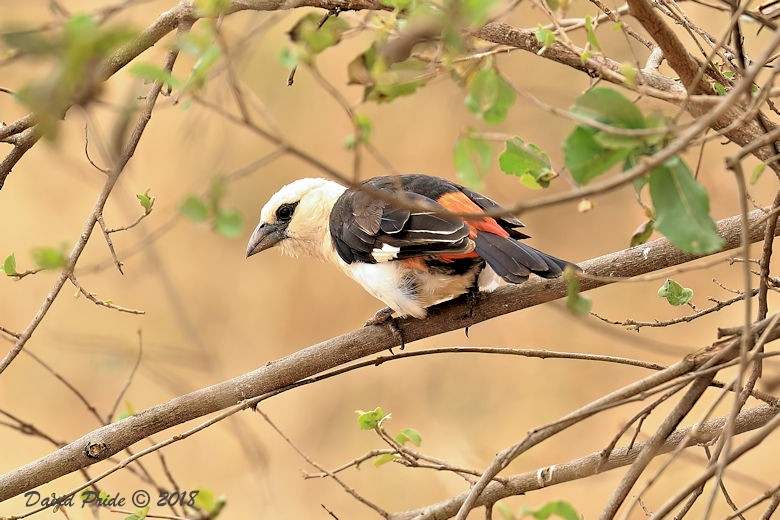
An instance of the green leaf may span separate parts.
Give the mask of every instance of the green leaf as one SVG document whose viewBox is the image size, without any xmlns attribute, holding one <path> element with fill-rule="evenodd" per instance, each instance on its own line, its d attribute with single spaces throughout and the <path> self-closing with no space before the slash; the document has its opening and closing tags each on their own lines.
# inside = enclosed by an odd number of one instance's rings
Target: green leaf
<svg viewBox="0 0 780 520">
<path fill-rule="evenodd" d="M 542 26 L 538 24 L 535 34 L 536 39 L 542 44 L 542 47 L 537 51 L 537 55 L 543 55 L 549 46 L 557 40 L 553 31 Z"/>
<path fill-rule="evenodd" d="M 133 416 L 135 412 L 133 407 L 129 401 L 125 401 L 125 408 L 115 417 L 114 422 L 118 422 L 126 418 Z"/>
<path fill-rule="evenodd" d="M 125 520 L 146 520 L 147 516 L 150 509 L 150 504 L 140 509 L 137 509 L 136 512 L 125 517 Z"/>
<path fill-rule="evenodd" d="M 411 7 L 413 7 L 416 2 L 415 0 L 381 0 L 381 3 L 384 5 L 395 8 L 397 10 L 405 10 Z"/>
<path fill-rule="evenodd" d="M 189 195 L 178 208 L 180 213 L 187 218 L 195 222 L 202 222 L 207 220 L 209 212 L 205 203 L 198 197 L 194 195 Z"/>
<path fill-rule="evenodd" d="M 547 520 L 549 517 L 554 516 L 561 518 L 564 520 L 580 520 L 580 516 L 571 504 L 561 500 L 550 502 L 536 510 L 531 510 L 527 508 L 523 508 L 521 512 L 524 516 L 531 516 L 537 520 Z"/>
<path fill-rule="evenodd" d="M 194 500 L 194 505 L 198 508 L 208 513 L 214 508 L 216 504 L 214 494 L 211 490 L 200 488 L 196 488 L 198 489 L 198 493 Z"/>
<path fill-rule="evenodd" d="M 581 64 L 585 65 L 585 64 L 592 55 L 593 54 L 589 51 L 584 51 L 580 57 Z"/>
<path fill-rule="evenodd" d="M 766 163 L 759 163 L 753 170 L 750 179 L 750 184 L 755 185 L 758 181 L 766 166 Z"/>
<path fill-rule="evenodd" d="M 58 249 L 51 247 L 44 247 L 34 248 L 31 254 L 34 262 L 39 269 L 55 269 L 64 267 L 67 263 L 67 259 L 65 256 L 64 245 Z"/>
<path fill-rule="evenodd" d="M 477 117 L 490 124 L 498 124 L 504 120 L 508 111 L 514 103 L 516 94 L 512 87 L 491 67 L 482 69 L 473 76 L 468 83 L 468 94 L 465 100 L 466 107 Z"/>
<path fill-rule="evenodd" d="M 591 49 L 598 52 L 602 50 L 594 30 L 593 24 L 593 20 L 592 16 L 587 16 L 585 19 L 585 26 L 587 38 L 587 42 L 590 44 Z"/>
<path fill-rule="evenodd" d="M 516 520 L 516 517 L 511 507 L 507 503 L 503 502 L 498 502 L 494 504 L 494 509 L 497 510 L 503 520 Z"/>
<path fill-rule="evenodd" d="M 630 246 L 632 247 L 646 243 L 652 234 L 654 229 L 653 220 L 647 220 L 636 228 L 630 240 Z"/>
<path fill-rule="evenodd" d="M 692 289 L 684 287 L 672 279 L 667 279 L 665 283 L 660 287 L 657 293 L 660 298 L 664 298 L 672 305 L 677 306 L 684 305 L 691 301 L 693 297 L 693 293 Z"/>
<path fill-rule="evenodd" d="M 571 110 L 578 115 L 599 121 L 599 122 L 620 128 L 633 129 L 642 129 L 647 127 L 645 118 L 636 105 L 616 90 L 602 87 L 596 87 L 577 98 Z"/>
<path fill-rule="evenodd" d="M 624 160 L 629 156 L 631 150 L 624 148 L 607 149 L 596 140 L 595 135 L 600 132 L 590 127 L 578 126 L 567 138 L 564 143 L 564 163 L 571 173 L 575 181 L 580 185 L 584 185 Z"/>
<path fill-rule="evenodd" d="M 213 223 L 214 229 L 220 234 L 228 238 L 236 238 L 241 235 L 243 223 L 241 214 L 238 211 L 230 209 L 220 209 L 217 213 Z"/>
<path fill-rule="evenodd" d="M 372 124 L 370 118 L 363 114 L 356 114 L 353 120 L 353 124 L 355 128 L 355 134 L 348 136 L 345 141 L 345 144 L 348 149 L 353 149 L 357 143 L 365 143 L 369 141 L 372 131 Z"/>
<path fill-rule="evenodd" d="M 457 140 L 454 150 L 454 162 L 457 175 L 460 181 L 472 188 L 479 189 L 482 187 L 482 179 L 490 168 L 493 154 L 493 148 L 491 144 L 485 140 L 468 136 L 462 136 Z"/>
<path fill-rule="evenodd" d="M 465 19 L 469 26 L 474 27 L 480 27 L 486 23 L 491 13 L 497 4 L 497 0 L 463 0 L 461 4 L 461 8 Z"/>
<path fill-rule="evenodd" d="M 207 17 L 216 17 L 226 13 L 231 4 L 231 0 L 195 0 L 196 5 L 203 13 Z"/>
<path fill-rule="evenodd" d="M 364 99 L 379 103 L 391 101 L 398 97 L 412 94 L 421 86 L 425 85 L 432 76 L 429 65 L 418 58 L 411 58 L 404 61 L 396 62 L 388 66 L 380 56 L 377 49 L 379 44 L 374 43 L 370 48 L 351 61 L 347 67 L 348 83 L 364 85 Z"/>
<path fill-rule="evenodd" d="M 383 465 L 396 459 L 398 456 L 393 453 L 386 453 L 377 457 L 374 461 L 374 466 L 379 467 Z"/>
<path fill-rule="evenodd" d="M 283 66 L 291 69 L 299 65 L 299 59 L 298 55 L 295 50 L 289 47 L 285 46 L 280 49 L 279 55 L 279 61 Z"/>
<path fill-rule="evenodd" d="M 590 311 L 592 307 L 592 302 L 590 298 L 583 296 L 580 292 L 580 287 L 575 270 L 571 267 L 567 266 L 564 272 L 564 278 L 567 282 L 567 296 L 566 307 L 576 316 L 580 316 L 587 315 Z"/>
<path fill-rule="evenodd" d="M 78 14 L 65 21 L 61 31 L 48 31 L 42 34 L 9 33 L 2 37 L 8 45 L 30 53 L 32 58 L 49 60 L 51 66 L 46 68 L 32 67 L 31 70 L 45 70 L 44 75 L 18 88 L 16 98 L 34 113 L 37 130 L 47 139 L 55 140 L 59 123 L 68 107 L 74 104 L 86 106 L 95 98 L 103 81 L 98 66 L 109 54 L 134 37 L 136 33 L 124 27 L 100 26 L 91 15 Z"/>
<path fill-rule="evenodd" d="M 407 428 L 402 430 L 395 436 L 395 440 L 402 445 L 406 443 L 406 442 L 410 442 L 416 446 L 419 447 L 422 441 L 421 436 L 417 431 L 411 428 Z"/>
<path fill-rule="evenodd" d="M 186 82 L 186 86 L 191 86 L 197 89 L 204 88 L 206 81 L 206 77 L 211 68 L 215 65 L 220 58 L 222 53 L 221 49 L 217 43 L 215 42 L 204 50 L 194 65 Z"/>
<path fill-rule="evenodd" d="M 532 143 L 527 143 L 518 137 L 514 137 L 506 142 L 506 147 L 499 157 L 499 164 L 502 171 L 518 176 L 523 184 L 532 189 L 546 188 L 557 175 L 552 168 L 548 155 L 537 146 Z"/>
<path fill-rule="evenodd" d="M 310 13 L 301 18 L 290 31 L 289 34 L 291 40 L 301 45 L 311 56 L 315 55 L 336 44 L 341 40 L 341 36 L 345 31 L 349 29 L 349 24 L 341 18 L 336 16 L 330 16 L 320 28 L 319 25 L 323 16 L 319 13 Z"/>
<path fill-rule="evenodd" d="M 227 503 L 226 497 L 222 495 L 215 499 L 213 491 L 201 487 L 197 487 L 194 489 L 198 492 L 194 499 L 194 504 L 198 509 L 207 513 L 210 520 L 215 520 Z M 198 517 L 198 514 L 191 514 L 193 518 Z"/>
<path fill-rule="evenodd" d="M 622 62 L 620 68 L 620 72 L 625 78 L 624 82 L 626 86 L 633 89 L 637 84 L 637 70 L 631 63 L 627 62 Z"/>
<path fill-rule="evenodd" d="M 148 189 L 142 194 L 136 194 L 140 204 L 144 209 L 147 213 L 151 211 L 153 205 L 156 198 L 149 196 L 150 189 Z"/>
<path fill-rule="evenodd" d="M 130 73 L 146 80 L 159 82 L 168 85 L 172 88 L 180 88 L 184 85 L 180 80 L 176 78 L 168 71 L 154 64 L 143 62 L 138 62 L 132 64 L 129 70 Z"/>
<path fill-rule="evenodd" d="M 656 216 L 655 228 L 666 236 L 672 244 L 684 251 L 699 255 L 712 253 L 721 249 L 724 240 L 717 234 L 716 225 L 709 213 L 709 199 L 706 191 L 695 179 L 685 163 L 678 157 L 673 157 L 660 166 L 651 170 L 649 184 L 651 196 Z"/>
<path fill-rule="evenodd" d="M 382 407 L 376 407 L 373 411 L 368 411 L 356 410 L 355 413 L 359 415 L 357 419 L 360 429 L 365 430 L 372 430 L 377 428 L 381 425 L 383 421 L 391 417 L 391 414 L 384 414 Z"/>
<path fill-rule="evenodd" d="M 6 258 L 3 264 L 2 269 L 7 276 L 11 276 L 17 274 L 17 266 L 14 253 L 12 253 Z"/>
</svg>

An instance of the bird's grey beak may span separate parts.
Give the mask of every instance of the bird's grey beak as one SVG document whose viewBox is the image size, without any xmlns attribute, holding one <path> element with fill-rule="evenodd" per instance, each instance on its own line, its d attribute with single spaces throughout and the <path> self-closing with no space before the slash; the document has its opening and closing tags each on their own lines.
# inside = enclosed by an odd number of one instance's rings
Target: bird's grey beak
<svg viewBox="0 0 780 520">
<path fill-rule="evenodd" d="M 248 243 L 246 255 L 248 257 L 272 247 L 285 238 L 286 234 L 285 230 L 286 226 L 278 224 L 274 224 L 260 223 L 253 233 Z"/>
</svg>

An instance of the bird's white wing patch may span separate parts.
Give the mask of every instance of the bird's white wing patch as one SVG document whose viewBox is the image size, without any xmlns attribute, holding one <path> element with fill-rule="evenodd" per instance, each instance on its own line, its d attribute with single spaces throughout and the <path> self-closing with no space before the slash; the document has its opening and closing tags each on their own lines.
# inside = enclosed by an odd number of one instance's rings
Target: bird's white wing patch
<svg viewBox="0 0 780 520">
<path fill-rule="evenodd" d="M 400 247 L 392 246 L 388 244 L 382 244 L 382 248 L 374 248 L 371 253 L 373 258 L 378 262 L 385 262 L 390 261 L 396 259 L 400 251 Z"/>
</svg>

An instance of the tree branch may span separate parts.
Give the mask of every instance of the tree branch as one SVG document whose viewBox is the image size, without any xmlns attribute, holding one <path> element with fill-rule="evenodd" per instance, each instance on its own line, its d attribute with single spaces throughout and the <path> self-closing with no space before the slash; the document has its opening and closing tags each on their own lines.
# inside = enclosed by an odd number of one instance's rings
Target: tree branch
<svg viewBox="0 0 780 520">
<path fill-rule="evenodd" d="M 353 360 L 399 346 L 396 337 L 387 326 L 372 326 L 359 329 L 301 350 L 241 376 L 184 395 L 88 433 L 64 447 L 38 460 L 0 476 L 0 502 L 106 458 L 150 435 L 193 419 L 230 407 L 243 400 L 282 389 L 298 381 Z M 566 294 L 566 282 L 561 279 L 548 280 L 535 278 L 519 286 L 504 286 L 471 305 L 462 298 L 430 309 L 429 318 L 422 320 L 408 318 L 397 321 L 405 339 L 409 342 L 473 325 L 489 319 L 560 298 Z M 678 250 L 664 238 L 640 246 L 609 254 L 581 263 L 584 270 L 598 276 L 635 276 L 695 260 L 695 256 Z M 718 222 L 718 231 L 725 239 L 725 249 L 736 248 L 740 242 L 740 217 L 736 216 Z M 750 214 L 750 240 L 757 241 L 763 237 L 763 211 L 757 210 Z M 587 290 L 609 284 L 607 280 L 581 279 L 581 290 Z"/>
<path fill-rule="evenodd" d="M 631 464 L 637 459 L 650 440 L 629 448 L 623 447 L 613 450 L 608 459 L 604 460 L 602 451 L 596 452 L 580 458 L 508 477 L 506 483 L 494 482 L 488 485 L 475 505 L 480 506 L 492 503 L 507 497 L 519 495 L 550 486 L 583 478 L 584 475 L 594 475 Z M 710 444 L 721 434 L 726 422 L 726 417 L 720 417 L 690 428 L 674 431 L 657 449 L 656 455 L 669 453 L 677 449 L 680 443 L 685 442 L 686 447 Z M 421 508 L 391 515 L 390 520 L 418 520 L 450 518 L 454 516 L 469 493 L 463 493 L 444 501 Z M 777 416 L 780 410 L 771 406 L 762 406 L 740 412 L 735 424 L 737 433 L 744 433 L 761 427 Z"/>
</svg>

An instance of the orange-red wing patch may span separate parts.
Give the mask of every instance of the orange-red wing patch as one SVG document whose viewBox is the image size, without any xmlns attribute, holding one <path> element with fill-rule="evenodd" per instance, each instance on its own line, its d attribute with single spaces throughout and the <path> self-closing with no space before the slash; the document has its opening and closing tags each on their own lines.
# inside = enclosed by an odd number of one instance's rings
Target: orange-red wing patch
<svg viewBox="0 0 780 520">
<path fill-rule="evenodd" d="M 448 210 L 455 213 L 480 213 L 484 211 L 463 193 L 459 191 L 445 193 L 436 201 Z M 494 218 L 487 217 L 479 217 L 475 218 L 462 218 L 469 225 L 470 231 L 469 237 L 475 238 L 478 231 L 483 231 L 504 237 L 509 237 L 508 232 L 499 225 Z M 452 255 L 452 256 L 461 258 L 470 256 L 468 253 L 463 255 Z"/>
<path fill-rule="evenodd" d="M 427 271 L 427 266 L 424 259 L 421 257 L 414 257 L 401 260 L 403 264 L 410 268 L 422 271 Z"/>
</svg>

